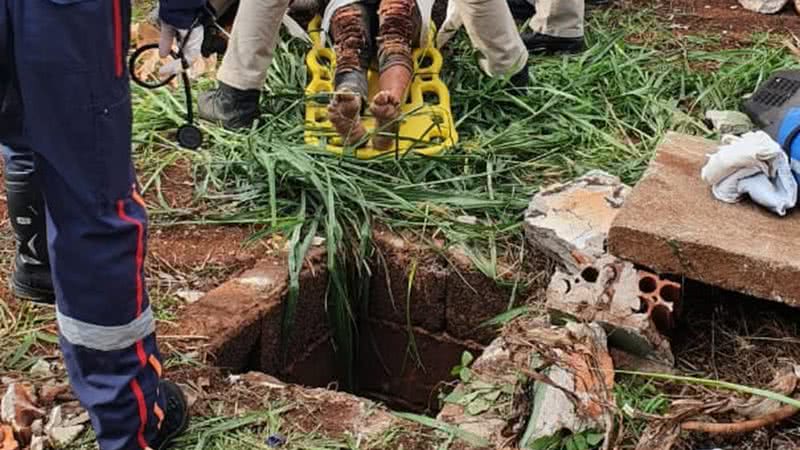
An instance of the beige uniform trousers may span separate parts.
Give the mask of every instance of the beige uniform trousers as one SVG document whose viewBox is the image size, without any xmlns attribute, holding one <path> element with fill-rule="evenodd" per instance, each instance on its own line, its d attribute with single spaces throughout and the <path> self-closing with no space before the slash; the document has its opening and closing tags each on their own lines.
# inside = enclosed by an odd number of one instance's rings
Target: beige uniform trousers
<svg viewBox="0 0 800 450">
<path fill-rule="evenodd" d="M 530 23 L 530 28 L 535 32 L 555 37 L 572 38 L 582 37 L 584 34 L 584 0 L 529 0 L 536 7 L 536 12 Z"/>
<path fill-rule="evenodd" d="M 222 63 L 217 75 L 217 79 L 228 85 L 241 90 L 263 89 L 279 35 L 282 20 L 288 9 L 290 0 L 241 0 L 238 9 L 227 50 L 223 58 Z M 211 4 L 218 10 L 225 10 L 232 0 L 211 0 Z"/>
<path fill-rule="evenodd" d="M 448 39 L 463 25 L 466 29 L 473 46 L 480 52 L 481 56 L 479 63 L 482 69 L 491 76 L 502 76 L 511 75 L 519 71 L 524 65 L 528 57 L 528 53 L 515 24 L 506 0 L 451 0 L 448 5 L 448 11 L 447 18 L 439 36 L 438 42 L 440 46 Z"/>
</svg>

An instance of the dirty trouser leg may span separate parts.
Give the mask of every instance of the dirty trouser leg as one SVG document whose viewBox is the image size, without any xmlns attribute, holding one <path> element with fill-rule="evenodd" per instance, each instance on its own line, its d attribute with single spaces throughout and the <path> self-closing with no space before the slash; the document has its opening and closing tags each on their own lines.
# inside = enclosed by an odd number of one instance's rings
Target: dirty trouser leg
<svg viewBox="0 0 800 450">
<path fill-rule="evenodd" d="M 336 56 L 336 71 L 334 77 L 334 86 L 335 94 L 328 108 L 329 119 L 346 146 L 363 143 L 366 131 L 361 121 L 361 112 L 368 95 L 367 71 L 372 53 L 372 43 L 371 22 L 368 10 L 363 3 L 353 3 L 337 9 L 332 17 L 330 28 Z"/>
<path fill-rule="evenodd" d="M 491 76 L 499 76 L 512 75 L 521 69 L 527 61 L 528 53 L 517 29 L 506 0 L 453 0 L 457 6 L 458 12 L 474 47 L 481 53 L 482 58 L 479 62 L 482 69 Z"/>
<path fill-rule="evenodd" d="M 234 23 L 229 44 L 217 77 L 221 81 L 228 85 L 241 90 L 261 90 L 266 80 L 268 69 L 271 63 L 277 41 L 279 37 L 281 22 L 288 8 L 289 0 L 241 0 Z"/>
<path fill-rule="evenodd" d="M 405 99 L 412 76 L 413 67 L 412 54 L 412 45 L 419 40 L 421 17 L 415 0 L 381 0 L 379 11 L 378 59 L 380 74 L 379 84 L 380 90 L 373 100 L 370 108 L 377 121 L 378 131 L 373 138 L 373 147 L 382 150 L 389 150 L 396 141 L 395 136 L 399 128 L 400 106 Z"/>
<path fill-rule="evenodd" d="M 371 31 L 370 15 L 364 4 L 355 3 L 338 8 L 332 17 L 330 27 L 336 58 L 336 69 L 334 79 L 334 87 L 336 91 L 348 90 L 359 95 L 362 99 L 366 99 L 368 95 L 367 72 L 373 50 L 373 37 Z"/>
<path fill-rule="evenodd" d="M 36 164 L 47 208 L 49 247 L 55 286 L 61 346 L 72 387 L 89 414 L 101 450 L 145 449 L 156 435 L 163 402 L 158 393 L 160 362 L 154 334 L 154 320 L 145 290 L 143 267 L 146 250 L 147 220 L 143 204 L 134 189 L 134 172 L 131 159 L 131 103 L 123 49 L 127 49 L 131 2 L 123 0 L 0 0 L 0 13 L 7 16 L 12 31 L 14 63 L 22 102 L 24 134 L 37 154 Z"/>
<path fill-rule="evenodd" d="M 579 38 L 584 36 L 584 13 L 585 9 L 584 0 L 538 0 L 535 2 L 536 12 L 530 23 L 530 28 L 535 32 L 550 36 L 566 38 Z"/>
</svg>

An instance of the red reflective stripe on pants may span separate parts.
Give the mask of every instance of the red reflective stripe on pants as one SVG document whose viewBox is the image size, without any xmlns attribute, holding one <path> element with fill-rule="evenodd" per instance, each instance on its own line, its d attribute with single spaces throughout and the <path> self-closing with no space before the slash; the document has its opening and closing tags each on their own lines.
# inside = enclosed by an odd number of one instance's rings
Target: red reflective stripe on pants
<svg viewBox="0 0 800 450">
<path fill-rule="evenodd" d="M 124 200 L 119 200 L 117 205 L 118 207 L 118 216 L 124 221 L 133 224 L 137 227 L 136 267 L 135 280 L 136 278 L 136 300 L 137 304 L 136 313 L 137 318 L 141 315 L 143 303 L 143 285 L 142 274 L 144 258 L 144 225 L 139 221 L 128 216 L 124 210 Z"/>
<path fill-rule="evenodd" d="M 122 14 L 120 0 L 113 0 L 113 23 L 114 53 L 115 73 L 118 78 L 123 76 L 123 56 L 122 52 L 123 40 L 123 35 Z"/>
<path fill-rule="evenodd" d="M 149 447 L 144 436 L 145 427 L 147 422 L 147 410 L 144 395 L 137 380 L 133 379 L 130 383 L 131 389 L 137 401 L 140 423 L 139 429 L 137 435 L 138 442 L 142 449 L 146 449 Z"/>
<path fill-rule="evenodd" d="M 137 356 L 139 360 L 142 367 L 144 367 L 147 363 L 147 357 L 144 348 L 143 342 L 141 340 L 136 343 L 136 348 Z"/>
</svg>

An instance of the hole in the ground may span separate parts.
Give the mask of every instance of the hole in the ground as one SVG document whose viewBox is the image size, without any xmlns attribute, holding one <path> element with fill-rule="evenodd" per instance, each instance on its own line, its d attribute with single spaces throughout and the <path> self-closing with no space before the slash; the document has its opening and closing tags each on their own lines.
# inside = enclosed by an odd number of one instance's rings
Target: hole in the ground
<svg viewBox="0 0 800 450">
<path fill-rule="evenodd" d="M 410 302 L 407 297 L 409 289 L 408 255 L 402 254 L 399 259 L 373 263 L 369 282 L 368 313 L 359 313 L 356 326 L 352 331 L 352 355 L 344 356 L 340 345 L 337 353 L 329 318 L 331 303 L 326 297 L 331 288 L 323 258 L 313 263 L 311 270 L 302 271 L 293 327 L 284 359 L 281 342 L 283 311 L 268 312 L 259 325 L 260 333 L 240 333 L 224 347 L 228 351 L 251 352 L 246 357 L 240 353 L 242 362 L 236 371 L 258 371 L 270 374 L 286 382 L 312 387 L 335 387 L 385 404 L 392 409 L 435 415 L 442 406 L 440 398 L 454 388 L 458 377 L 453 374 L 453 368 L 459 365 L 465 351 L 477 358 L 495 333 L 479 325 L 507 308 L 508 291 L 493 295 L 501 289 L 495 281 L 478 272 L 457 275 L 449 273 L 443 263 L 420 263 L 413 277 Z M 474 324 L 458 325 L 486 312 L 489 303 L 501 305 L 487 316 L 474 319 Z M 449 311 L 452 304 L 456 304 L 452 322 Z M 465 275 L 473 289 L 463 286 Z"/>
<path fill-rule="evenodd" d="M 649 294 L 655 292 L 657 288 L 657 280 L 653 277 L 649 276 L 645 276 L 640 279 L 639 284 L 639 288 L 641 292 Z"/>
<path fill-rule="evenodd" d="M 596 282 L 599 276 L 599 272 L 596 268 L 592 267 L 586 267 L 581 273 L 581 277 L 586 281 L 592 283 Z"/>
</svg>

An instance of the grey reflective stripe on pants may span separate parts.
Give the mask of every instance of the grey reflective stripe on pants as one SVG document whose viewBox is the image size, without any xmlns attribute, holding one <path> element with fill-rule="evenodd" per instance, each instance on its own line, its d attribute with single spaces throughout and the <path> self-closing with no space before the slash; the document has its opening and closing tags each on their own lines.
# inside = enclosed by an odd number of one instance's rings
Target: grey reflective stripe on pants
<svg viewBox="0 0 800 450">
<path fill-rule="evenodd" d="M 112 351 L 126 349 L 155 332 L 155 323 L 152 311 L 149 306 L 140 316 L 127 324 L 118 326 L 102 326 L 81 321 L 66 316 L 57 310 L 56 314 L 60 335 L 71 344 L 101 351 Z"/>
</svg>

